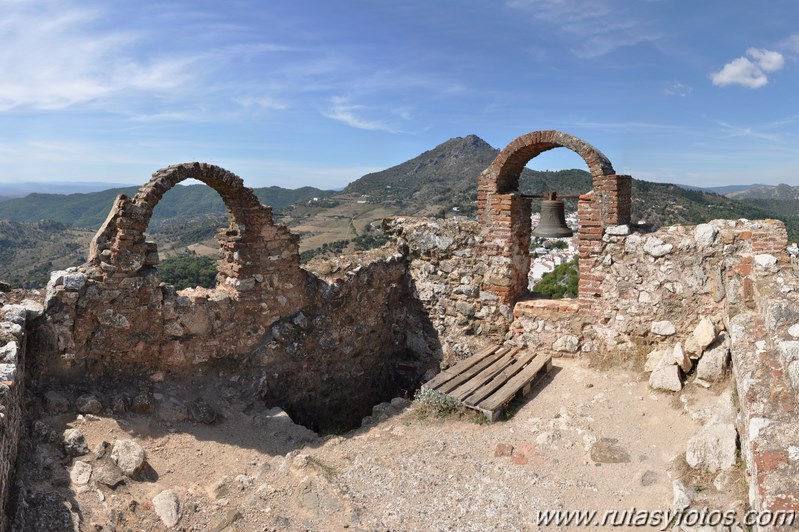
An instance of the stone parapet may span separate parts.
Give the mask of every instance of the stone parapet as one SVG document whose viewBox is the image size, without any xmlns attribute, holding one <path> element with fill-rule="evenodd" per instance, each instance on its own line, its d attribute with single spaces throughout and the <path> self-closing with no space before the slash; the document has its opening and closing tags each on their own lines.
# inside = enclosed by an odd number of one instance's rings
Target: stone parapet
<svg viewBox="0 0 799 532">
<path fill-rule="evenodd" d="M 29 320 L 38 317 L 41 313 L 41 305 L 31 301 L 23 301 L 22 304 L 0 304 L 0 530 L 7 530 L 7 518 L 6 509 L 9 493 L 13 478 L 21 429 L 23 398 L 26 381 L 27 328 Z"/>
</svg>

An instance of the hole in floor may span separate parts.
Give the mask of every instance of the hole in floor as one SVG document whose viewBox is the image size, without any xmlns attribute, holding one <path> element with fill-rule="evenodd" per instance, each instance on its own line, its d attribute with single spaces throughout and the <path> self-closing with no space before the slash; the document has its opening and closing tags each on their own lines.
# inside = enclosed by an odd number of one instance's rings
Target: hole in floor
<svg viewBox="0 0 799 532">
<path fill-rule="evenodd" d="M 388 402 L 397 397 L 412 399 L 417 389 L 421 386 L 424 370 L 418 359 L 408 351 L 403 357 L 395 358 L 377 372 L 371 374 L 351 375 L 324 378 L 315 385 L 308 381 L 307 392 L 298 398 L 295 390 L 293 400 L 281 400 L 274 396 L 265 398 L 267 407 L 279 407 L 286 411 L 293 421 L 321 434 L 341 434 L 360 427 L 364 417 L 371 415 L 373 407 L 384 402 Z"/>
</svg>

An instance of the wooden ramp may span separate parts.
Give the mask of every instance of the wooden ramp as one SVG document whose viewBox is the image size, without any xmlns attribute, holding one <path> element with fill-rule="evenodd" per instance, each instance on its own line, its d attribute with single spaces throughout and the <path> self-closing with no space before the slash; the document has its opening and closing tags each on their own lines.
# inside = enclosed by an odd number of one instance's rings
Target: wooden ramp
<svg viewBox="0 0 799 532">
<path fill-rule="evenodd" d="M 521 391 L 523 395 L 528 395 L 535 381 L 550 371 L 552 365 L 550 356 L 537 354 L 528 348 L 512 348 L 497 346 L 491 346 L 441 372 L 421 387 L 444 394 L 471 408 L 482 412 L 489 420 L 494 421 L 498 419 L 504 407 Z"/>
</svg>

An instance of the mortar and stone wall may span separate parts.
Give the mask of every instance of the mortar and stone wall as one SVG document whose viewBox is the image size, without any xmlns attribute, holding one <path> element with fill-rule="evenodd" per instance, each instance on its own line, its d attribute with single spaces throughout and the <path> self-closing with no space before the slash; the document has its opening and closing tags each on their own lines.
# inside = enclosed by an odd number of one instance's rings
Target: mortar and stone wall
<svg viewBox="0 0 799 532">
<path fill-rule="evenodd" d="M 41 305 L 32 301 L 24 301 L 20 304 L 4 304 L 0 301 L 0 530 L 6 530 L 7 526 L 6 506 L 8 499 L 17 453 L 21 429 L 23 398 L 25 386 L 25 371 L 27 344 L 27 327 L 29 319 L 37 317 L 42 312 Z"/>
<path fill-rule="evenodd" d="M 799 265 L 777 260 L 781 256 L 763 248 L 747 262 L 739 267 L 740 287 L 743 297 L 728 308 L 733 372 L 740 408 L 737 425 L 749 480 L 749 500 L 753 510 L 785 510 L 799 512 L 799 399 Z"/>
<path fill-rule="evenodd" d="M 658 343 L 666 337 L 686 338 L 702 316 L 728 314 L 732 308 L 753 306 L 751 283 L 743 273 L 749 273 L 754 255 L 768 249 L 764 237 L 783 244 L 774 244 L 767 250 L 786 261 L 785 244 L 787 237 L 784 225 L 780 221 L 716 220 L 698 226 L 674 226 L 654 230 L 625 225 L 608 227 L 601 240 L 590 276 L 600 296 L 593 298 L 589 307 L 581 301 L 536 300 L 519 302 L 515 307 L 511 338 L 514 343 L 533 345 L 552 352 L 554 356 L 574 354 L 580 352 L 630 350 Z"/>
<path fill-rule="evenodd" d="M 242 386 L 256 386 L 262 399 L 286 409 L 294 419 L 318 430 L 350 427 L 370 412 L 372 405 L 413 391 L 424 373 L 437 370 L 441 351 L 423 312 L 413 309 L 405 257 L 386 248 L 339 260 L 317 262 L 307 269 L 300 267 L 296 235 L 272 223 L 269 207 L 261 206 L 239 178 L 219 168 L 196 162 L 159 170 L 131 201 L 121 195 L 92 243 L 87 265 L 52 274 L 47 290 L 44 315 L 35 322 L 33 338 L 36 355 L 33 365 L 37 380 L 121 377 L 146 377 L 160 371 L 174 379 L 208 374 L 218 370 L 243 374 Z M 189 177 L 202 180 L 220 192 L 228 207 L 230 226 L 219 232 L 220 250 L 216 288 L 177 291 L 159 281 L 156 245 L 146 241 L 144 232 L 156 202 L 168 188 Z M 419 348 L 417 336 L 425 339 L 425 349 Z"/>
</svg>

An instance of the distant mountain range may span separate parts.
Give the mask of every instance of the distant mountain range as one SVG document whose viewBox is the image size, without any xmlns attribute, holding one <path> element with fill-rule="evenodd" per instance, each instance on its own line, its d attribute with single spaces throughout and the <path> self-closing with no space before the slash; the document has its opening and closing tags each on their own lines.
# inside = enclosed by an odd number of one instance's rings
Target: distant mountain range
<svg viewBox="0 0 799 532">
<path fill-rule="evenodd" d="M 775 186 L 765 185 L 757 185 L 743 190 L 727 193 L 726 196 L 734 199 L 761 200 L 765 199 L 786 200 L 794 200 L 799 199 L 799 186 L 791 186 L 787 184 L 780 184 Z"/>
<path fill-rule="evenodd" d="M 78 182 L 70 181 L 68 182 L 33 182 L 11 183 L 0 183 L 0 200 L 16 197 L 22 197 L 32 193 L 63 194 L 85 193 L 94 192 L 115 188 L 129 187 L 134 185 L 122 185 L 118 183 L 102 182 Z"/>
<path fill-rule="evenodd" d="M 78 227 L 97 229 L 105 219 L 118 194 L 135 195 L 139 187 L 135 187 L 113 188 L 97 192 L 70 194 L 51 194 L 33 193 L 21 198 L 13 198 L 0 203 L 0 219 L 19 221 L 27 221 L 50 220 Z M 227 211 L 221 198 L 213 189 L 204 185 L 176 186 L 166 194 L 153 213 L 153 221 L 157 223 L 165 220 L 178 218 L 189 219 L 210 214 L 223 214 Z M 333 194 L 333 191 L 323 190 L 312 187 L 304 187 L 297 189 L 289 189 L 274 186 L 254 189 L 255 193 L 263 203 L 271 205 L 275 211 L 296 203 L 310 200 L 315 197 L 323 198 Z"/>
<path fill-rule="evenodd" d="M 499 151 L 475 135 L 450 139 L 408 161 L 382 171 L 368 174 L 354 181 L 339 192 L 308 187 L 293 190 L 276 187 L 256 188 L 255 192 L 262 202 L 273 207 L 277 219 L 302 236 L 301 249 L 308 253 L 320 247 L 338 252 L 366 242 L 379 242 L 374 233 L 382 217 L 394 215 L 441 216 L 474 215 L 476 210 L 476 178 L 493 160 Z M 718 218 L 781 218 L 787 223 L 790 241 L 799 240 L 799 187 L 761 185 L 719 187 L 709 190 L 677 185 L 633 180 L 633 219 L 660 225 L 679 223 L 694 224 Z M 163 255 L 188 247 L 201 253 L 215 254 L 216 246 L 213 236 L 217 227 L 225 224 L 225 208 L 218 194 L 204 185 L 176 186 L 166 194 L 155 210 L 149 232 L 154 233 Z M 36 193 L 0 202 L 0 219 L 27 222 L 50 220 L 69 226 L 95 229 L 101 225 L 118 193 L 135 194 L 136 186 L 69 195 Z M 525 168 L 520 178 L 520 190 L 527 194 L 541 194 L 552 190 L 564 196 L 584 193 L 591 189 L 591 175 L 585 170 L 538 171 Z M 34 253 L 23 253 L 26 271 L 39 271 Z M 38 224 L 31 227 L 40 240 L 45 238 L 49 224 Z M 16 225 L 5 229 L 24 240 L 24 226 Z M 0 268 L 0 275 L 25 276 L 22 272 Z M 4 242 L 10 247 L 15 239 L 7 235 Z M 74 242 L 85 240 L 87 233 L 81 232 Z M 570 211 L 575 208 L 574 200 L 568 200 Z M 540 202 L 534 200 L 533 208 L 538 209 Z"/>
</svg>

